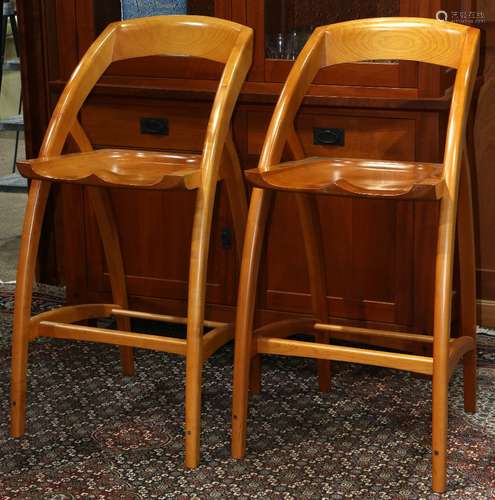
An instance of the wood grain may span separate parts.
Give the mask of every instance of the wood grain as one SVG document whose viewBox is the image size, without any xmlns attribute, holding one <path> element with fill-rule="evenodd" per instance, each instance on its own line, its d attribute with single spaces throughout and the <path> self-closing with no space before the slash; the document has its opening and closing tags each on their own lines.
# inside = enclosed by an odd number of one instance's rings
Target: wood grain
<svg viewBox="0 0 495 500">
<path fill-rule="evenodd" d="M 472 280 L 468 278 L 475 263 L 471 251 L 473 237 L 469 195 L 464 194 L 459 208 L 463 211 L 460 228 L 460 246 L 466 261 L 463 270 L 465 277 L 461 282 L 463 301 L 463 336 L 450 343 L 454 241 L 460 182 L 464 193 L 469 193 L 468 175 L 461 177 L 462 159 L 468 112 L 478 65 L 479 31 L 465 26 L 419 18 L 381 18 L 346 22 L 317 28 L 297 59 L 287 80 L 270 122 L 257 169 L 247 174 L 257 187 L 253 193 L 248 221 L 239 292 L 234 373 L 232 454 L 236 459 L 245 455 L 249 358 L 262 353 L 328 359 L 378 365 L 432 375 L 433 396 L 432 407 L 432 490 L 442 494 L 446 488 L 447 421 L 448 413 L 448 384 L 452 366 L 476 348 L 471 325 L 474 308 Z M 433 349 L 433 356 L 416 356 L 282 339 L 265 336 L 252 340 L 252 325 L 259 261 L 267 215 L 265 198 L 270 191 L 281 189 L 291 192 L 306 192 L 377 197 L 409 195 L 423 181 L 417 175 L 424 167 L 427 172 L 423 178 L 434 194 L 431 199 L 441 199 L 436 256 Z M 284 149 L 294 133 L 294 120 L 310 84 L 321 67 L 341 63 L 381 59 L 413 59 L 419 62 L 447 65 L 457 70 L 442 165 L 394 164 L 378 160 L 374 171 L 370 160 L 313 158 L 281 163 Z M 466 408 L 472 408 L 475 398 L 473 364 L 469 359 L 465 365 L 468 378 L 466 394 Z M 402 340 L 425 340 L 411 334 Z M 354 333 L 376 334 L 368 330 L 355 330 Z M 350 170 L 339 169 L 346 164 Z"/>
<path fill-rule="evenodd" d="M 239 239 L 243 228 L 246 206 L 244 186 L 237 181 L 241 176 L 237 159 L 230 133 L 230 123 L 236 101 L 252 61 L 252 29 L 219 19 L 196 16 L 163 16 L 114 23 L 103 32 L 86 52 L 61 95 L 48 127 L 39 159 L 26 162 L 19 168 L 34 179 L 31 186 L 22 241 L 16 301 L 13 349 L 12 404 L 12 435 L 19 436 L 24 432 L 27 365 L 31 304 L 31 290 L 41 227 L 49 189 L 52 182 L 79 182 L 88 186 L 88 196 L 93 206 L 105 251 L 114 299 L 119 309 L 127 309 L 126 283 L 118 231 L 108 193 L 101 186 L 109 187 L 166 189 L 179 186 L 196 190 L 193 231 L 190 254 L 187 326 L 187 340 L 181 340 L 130 332 L 129 316 L 117 315 L 118 331 L 49 321 L 37 321 L 37 335 L 115 344 L 120 346 L 126 375 L 133 371 L 132 347 L 148 348 L 186 355 L 185 466 L 195 468 L 199 462 L 201 395 L 201 379 L 204 359 L 232 337 L 232 327 L 221 326 L 214 332 L 203 336 L 208 255 L 217 186 L 224 171 L 229 177 L 230 198 L 237 221 Z M 92 145 L 77 119 L 81 106 L 100 77 L 112 62 L 136 57 L 166 54 L 204 58 L 225 64 L 208 122 L 201 156 L 168 154 L 136 151 L 91 151 Z M 82 152 L 74 155 L 62 155 L 62 150 L 70 134 Z M 66 314 L 65 319 L 79 318 L 84 310 L 92 317 L 97 311 L 93 305 Z M 224 153 L 227 146 L 230 162 L 225 166 Z"/>
<path fill-rule="evenodd" d="M 443 165 L 408 162 L 390 162 L 379 160 L 310 157 L 297 161 L 285 162 L 271 167 L 269 171 L 265 172 L 255 169 L 248 170 L 245 177 L 253 184 L 259 187 L 284 191 L 351 196 L 411 199 L 427 199 L 436 200 L 442 198 L 444 186 L 442 178 Z"/>
<path fill-rule="evenodd" d="M 201 180 L 201 155 L 193 155 L 175 154 L 156 152 L 102 149 L 100 150 L 41 159 L 29 160 L 18 162 L 18 169 L 24 177 L 49 181 L 53 180 L 61 182 L 78 183 L 86 185 L 123 188 L 158 189 L 178 189 L 193 190 L 199 187 Z"/>
</svg>

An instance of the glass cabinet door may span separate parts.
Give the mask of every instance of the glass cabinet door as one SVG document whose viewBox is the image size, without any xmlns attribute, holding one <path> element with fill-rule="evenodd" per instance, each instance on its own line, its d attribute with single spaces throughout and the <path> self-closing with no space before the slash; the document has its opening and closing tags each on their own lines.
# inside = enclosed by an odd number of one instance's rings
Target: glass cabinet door
<svg viewBox="0 0 495 500">
<path fill-rule="evenodd" d="M 423 14 L 424 4 L 407 0 L 259 0 L 258 9 L 247 9 L 248 24 L 255 27 L 257 47 L 251 81 L 284 82 L 295 59 L 313 31 L 316 27 L 354 19 L 377 17 L 406 16 L 416 16 Z M 341 65 L 337 67 L 326 68 L 320 71 L 315 81 L 315 84 L 351 86 L 382 87 L 414 87 L 417 83 L 417 64 L 412 62 L 396 61 L 382 61 L 378 62 Z"/>
<path fill-rule="evenodd" d="M 371 1 L 355 0 L 332 1 L 326 0 L 265 0 L 265 57 L 271 59 L 283 59 L 294 60 L 297 56 L 314 29 L 319 26 L 350 20 L 362 18 L 400 16 L 400 0 L 375 0 Z"/>
</svg>

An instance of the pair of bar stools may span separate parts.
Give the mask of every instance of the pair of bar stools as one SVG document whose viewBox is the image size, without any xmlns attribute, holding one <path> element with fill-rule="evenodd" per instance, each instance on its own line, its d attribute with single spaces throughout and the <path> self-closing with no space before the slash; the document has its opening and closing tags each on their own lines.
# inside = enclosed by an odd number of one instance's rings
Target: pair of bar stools
<svg viewBox="0 0 495 500">
<path fill-rule="evenodd" d="M 248 215 L 246 193 L 230 127 L 231 116 L 252 59 L 252 29 L 225 20 L 191 16 L 166 16 L 111 24 L 88 50 L 63 92 L 51 120 L 38 159 L 21 162 L 18 169 L 31 180 L 20 253 L 14 322 L 11 400 L 11 434 L 17 437 L 24 433 L 28 347 L 31 341 L 44 336 L 119 345 L 124 374 L 133 374 L 133 347 L 147 348 L 186 356 L 185 437 L 185 466 L 192 468 L 199 464 L 200 420 L 202 368 L 204 361 L 234 336 L 234 326 L 204 320 L 205 282 L 214 199 L 218 181 L 224 180 L 232 210 L 238 247 L 243 247 L 235 335 L 232 430 L 232 457 L 243 458 L 245 451 L 249 382 L 257 384 L 259 353 L 317 358 L 320 387 L 325 391 L 330 381 L 330 360 L 362 363 L 410 371 L 433 376 L 433 491 L 445 491 L 449 376 L 458 362 L 463 358 L 465 410 L 474 412 L 476 395 L 476 359 L 473 228 L 468 162 L 464 152 L 466 119 L 477 68 L 479 33 L 476 29 L 440 21 L 412 18 L 384 18 L 353 21 L 317 28 L 296 60 L 277 104 L 265 140 L 258 169 L 247 171 L 247 178 L 254 186 Z M 437 245 L 433 336 L 347 327 L 328 324 L 321 245 L 314 194 L 377 198 L 439 200 L 441 206 Z M 306 157 L 294 127 L 294 117 L 309 86 L 319 69 L 329 65 L 378 59 L 409 60 L 443 65 L 457 70 L 452 99 L 443 164 Z M 175 55 L 205 58 L 225 64 L 213 106 L 201 156 L 120 150 L 94 150 L 78 120 L 79 110 L 96 82 L 113 61 L 152 55 Z M 118 234 L 106 188 L 116 187 L 157 190 L 182 189 L 197 191 L 190 261 L 187 319 L 129 311 Z M 114 303 L 62 307 L 31 317 L 32 285 L 43 215 L 52 182 L 85 184 L 95 212 L 109 270 Z M 271 197 L 277 189 L 296 193 L 304 236 L 315 319 L 288 320 L 270 324 L 252 332 L 259 264 Z M 342 331 L 385 339 L 395 336 L 405 340 L 433 344 L 432 357 L 329 344 L 333 333 Z M 134 316 L 187 324 L 187 340 L 132 333 L 130 321 Z M 456 222 L 461 271 L 459 292 L 461 336 L 450 339 L 452 280 Z M 87 326 L 80 322 L 107 316 L 116 317 L 118 331 Z M 61 155 L 69 134 L 80 149 L 80 153 Z M 316 342 L 288 339 L 296 333 L 314 333 Z M 286 145 L 295 161 L 280 163 Z M 204 326 L 214 329 L 203 334 Z"/>
</svg>

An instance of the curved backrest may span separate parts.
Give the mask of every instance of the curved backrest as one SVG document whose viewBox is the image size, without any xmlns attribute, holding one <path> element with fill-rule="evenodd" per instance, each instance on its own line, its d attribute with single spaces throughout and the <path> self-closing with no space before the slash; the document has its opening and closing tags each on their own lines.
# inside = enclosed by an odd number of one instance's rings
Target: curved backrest
<svg viewBox="0 0 495 500">
<path fill-rule="evenodd" d="M 331 25 L 322 29 L 325 45 L 324 66 L 342 63 L 356 62 L 370 60 L 409 60 L 447 66 L 454 68 L 458 68 L 461 58 L 465 35 L 468 28 L 463 25 L 422 18 L 391 17 L 389 18 L 363 19 Z"/>
<path fill-rule="evenodd" d="M 61 153 L 69 133 L 74 135 L 78 143 L 88 143 L 77 119 L 77 115 L 82 105 L 94 86 L 111 63 L 125 59 L 149 56 L 181 56 L 200 57 L 225 64 L 210 118 L 203 153 L 205 163 L 209 164 L 221 154 L 235 103 L 252 61 L 252 29 L 230 21 L 202 16 L 159 16 L 113 23 L 109 25 L 90 47 L 73 73 L 58 102 L 48 127 L 40 153 L 40 157 L 55 156 Z"/>
<path fill-rule="evenodd" d="M 336 64 L 374 60 L 410 60 L 446 66 L 457 69 L 448 128 L 444 161 L 447 184 L 454 185 L 448 178 L 455 177 L 459 162 L 463 136 L 469 103 L 478 65 L 479 39 L 479 30 L 462 25 L 430 19 L 397 17 L 386 18 L 364 19 L 334 24 L 317 28 L 309 39 L 296 61 L 290 73 L 276 107 L 268 130 L 258 167 L 262 171 L 268 171 L 272 165 L 279 163 L 289 134 L 293 127 L 294 118 L 309 87 L 320 68 Z"/>
</svg>

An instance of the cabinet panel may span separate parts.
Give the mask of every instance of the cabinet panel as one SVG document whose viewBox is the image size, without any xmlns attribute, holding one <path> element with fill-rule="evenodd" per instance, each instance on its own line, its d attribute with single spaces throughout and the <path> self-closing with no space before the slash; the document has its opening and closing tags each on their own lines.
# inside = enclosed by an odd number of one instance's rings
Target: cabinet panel
<svg viewBox="0 0 495 500">
<path fill-rule="evenodd" d="M 190 245 L 196 192 L 178 191 L 148 191 L 112 189 L 111 197 L 120 232 L 128 289 L 132 296 L 186 301 Z M 99 147 L 116 147 L 201 152 L 203 145 L 211 104 L 206 102 L 173 102 L 138 99 L 123 101 L 117 98 L 92 97 L 81 112 L 81 122 L 93 144 Z M 234 300 L 234 246 L 225 245 L 225 233 L 230 234 L 232 225 L 227 198 L 220 183 L 215 208 L 207 282 L 207 302 L 214 304 L 232 304 Z M 88 288 L 90 292 L 104 293 L 110 289 L 103 253 L 94 217 L 87 199 L 85 204 L 86 250 L 88 258 Z M 166 123 L 166 135 L 141 133 L 141 118 L 162 120 L 161 124 Z"/>
<path fill-rule="evenodd" d="M 330 315 L 335 318 L 408 325 L 412 322 L 413 304 L 413 284 L 414 208 L 412 203 L 383 200 L 352 199 L 341 197 L 317 196 L 323 236 L 326 265 L 327 293 Z M 307 155 L 393 159 L 415 159 L 415 115 L 381 112 L 357 114 L 335 110 L 330 113 L 317 109 L 313 110 L 303 109 L 296 121 L 296 128 L 302 141 Z M 311 306 L 303 241 L 294 195 L 277 192 L 269 227 L 263 272 L 264 308 L 309 313 Z M 250 156 L 259 154 L 270 115 L 252 111 L 248 117 L 248 149 Z M 314 127 L 342 127 L 346 133 L 343 146 L 314 145 L 313 132 Z"/>
<path fill-rule="evenodd" d="M 326 266 L 327 296 L 330 316 L 337 318 L 409 325 L 412 319 L 412 290 L 413 208 L 410 203 L 385 201 L 353 200 L 341 197 L 322 197 L 318 201 L 323 238 Z M 303 241 L 294 195 L 277 193 L 269 226 L 265 259 L 263 272 L 264 308 L 310 313 L 311 305 Z"/>
<path fill-rule="evenodd" d="M 187 300 L 187 286 L 192 223 L 194 210 L 195 192 L 187 192 L 131 191 L 120 189 L 111 190 L 111 198 L 119 229 L 129 294 L 135 296 Z M 222 230 L 231 228 L 226 197 L 219 191 L 215 208 L 207 282 L 207 301 L 216 304 L 232 304 L 234 295 L 233 266 L 233 249 L 222 247 Z M 87 199 L 85 201 L 87 254 L 88 258 L 88 287 L 90 291 L 104 292 L 110 289 L 103 252 L 99 237 L 95 219 Z"/>
<path fill-rule="evenodd" d="M 307 156 L 340 156 L 344 157 L 386 159 L 394 160 L 401 159 L 414 159 L 414 146 L 415 124 L 414 119 L 398 118 L 385 118 L 381 116 L 367 116 L 364 111 L 360 116 L 350 116 L 342 115 L 302 113 L 296 121 L 296 125 Z M 327 128 L 341 129 L 344 135 L 342 146 L 336 145 L 323 145 L 315 144 L 314 135 L 314 128 Z"/>
<path fill-rule="evenodd" d="M 349 111 L 340 113 L 333 110 L 330 112 L 323 110 L 301 112 L 296 120 L 295 124 L 307 156 L 322 156 L 370 158 L 396 160 L 401 159 L 413 160 L 415 156 L 415 116 L 382 112 L 368 113 L 364 112 L 356 113 Z M 250 112 L 248 118 L 248 151 L 250 155 L 259 155 L 263 144 L 264 138 L 271 116 L 266 112 Z M 344 135 L 344 145 L 314 145 L 314 128 L 336 128 L 343 129 Z"/>
<path fill-rule="evenodd" d="M 103 100 L 93 99 L 83 107 L 81 114 L 81 122 L 93 144 L 152 149 L 166 149 L 178 151 L 202 151 L 211 105 L 207 103 L 187 102 L 166 103 L 162 101 L 151 101 L 139 100 L 125 103 L 121 100 Z M 141 120 L 149 118 L 161 121 L 166 127 L 164 135 L 141 132 Z"/>
</svg>

